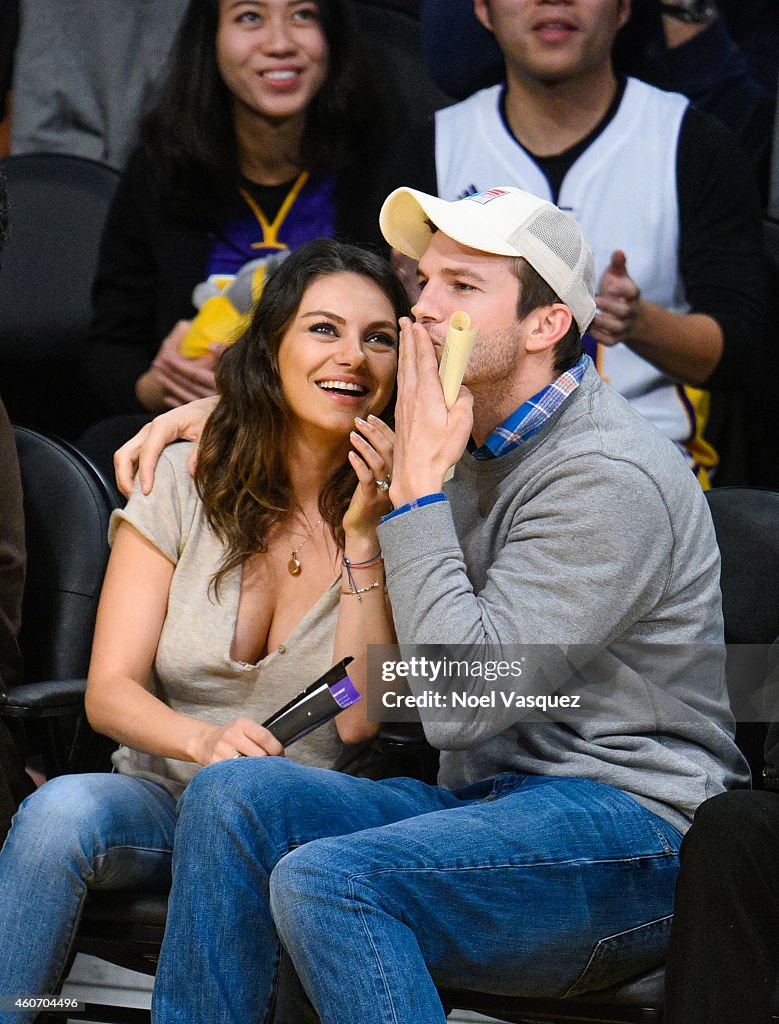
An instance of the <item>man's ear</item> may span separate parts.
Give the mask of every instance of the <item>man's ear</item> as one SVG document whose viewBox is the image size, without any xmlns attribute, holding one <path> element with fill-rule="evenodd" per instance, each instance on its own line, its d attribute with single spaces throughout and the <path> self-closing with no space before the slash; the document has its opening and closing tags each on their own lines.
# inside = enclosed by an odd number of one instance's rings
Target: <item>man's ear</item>
<svg viewBox="0 0 779 1024">
<path fill-rule="evenodd" d="M 527 318 L 528 332 L 526 338 L 526 349 L 528 353 L 542 352 L 552 347 L 566 335 L 573 321 L 573 317 L 569 307 L 561 303 L 556 303 L 552 305 L 540 307 L 529 314 Z"/>
<path fill-rule="evenodd" d="M 618 0 L 618 27 L 621 29 L 627 22 L 630 18 L 632 11 L 632 0 Z"/>
<path fill-rule="evenodd" d="M 474 0 L 473 7 L 475 17 L 482 25 L 486 29 L 491 33 L 493 32 L 489 9 L 489 0 Z"/>
</svg>

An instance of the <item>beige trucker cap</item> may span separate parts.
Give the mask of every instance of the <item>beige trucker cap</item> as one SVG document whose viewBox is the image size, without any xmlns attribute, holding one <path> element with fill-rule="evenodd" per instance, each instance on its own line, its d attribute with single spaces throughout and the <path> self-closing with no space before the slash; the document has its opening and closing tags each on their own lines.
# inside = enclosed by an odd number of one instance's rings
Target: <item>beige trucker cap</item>
<svg viewBox="0 0 779 1024">
<path fill-rule="evenodd" d="M 408 187 L 397 188 L 385 200 L 380 213 L 380 226 L 387 243 L 414 259 L 420 259 L 427 248 L 436 228 L 462 245 L 486 253 L 510 257 L 524 257 L 570 309 L 582 334 L 589 326 L 596 312 L 594 296 L 595 274 L 592 253 L 577 222 L 551 203 L 514 187 L 500 186 L 454 201 L 447 201 Z"/>
</svg>

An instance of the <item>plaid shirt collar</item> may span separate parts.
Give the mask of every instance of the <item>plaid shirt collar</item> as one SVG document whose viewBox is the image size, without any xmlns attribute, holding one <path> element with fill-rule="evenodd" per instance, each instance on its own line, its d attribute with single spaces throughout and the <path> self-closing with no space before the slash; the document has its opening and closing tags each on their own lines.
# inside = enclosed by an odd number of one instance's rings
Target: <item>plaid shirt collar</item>
<svg viewBox="0 0 779 1024">
<path fill-rule="evenodd" d="M 471 447 L 470 454 L 477 459 L 492 459 L 505 455 L 514 450 L 538 433 L 549 419 L 579 386 L 590 358 L 585 353 L 573 366 L 536 394 L 526 401 L 492 432 L 481 447 Z"/>
</svg>

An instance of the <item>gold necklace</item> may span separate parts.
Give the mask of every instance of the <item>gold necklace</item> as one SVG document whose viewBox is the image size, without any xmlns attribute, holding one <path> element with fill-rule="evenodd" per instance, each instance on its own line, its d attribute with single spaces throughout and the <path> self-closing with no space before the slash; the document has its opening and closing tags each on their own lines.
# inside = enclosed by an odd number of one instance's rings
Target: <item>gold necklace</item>
<svg viewBox="0 0 779 1024">
<path fill-rule="evenodd" d="M 294 576 L 300 575 L 302 571 L 302 566 L 298 556 L 298 552 L 310 539 L 316 529 L 324 522 L 321 518 L 309 530 L 307 534 L 298 546 L 291 551 L 291 556 L 287 566 L 289 573 Z"/>
</svg>

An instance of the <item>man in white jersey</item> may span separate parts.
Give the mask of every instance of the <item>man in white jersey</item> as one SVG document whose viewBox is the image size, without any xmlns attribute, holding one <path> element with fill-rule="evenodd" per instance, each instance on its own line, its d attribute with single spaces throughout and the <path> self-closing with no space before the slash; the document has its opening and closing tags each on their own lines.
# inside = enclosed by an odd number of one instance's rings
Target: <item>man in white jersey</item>
<svg viewBox="0 0 779 1024">
<path fill-rule="evenodd" d="M 495 35 L 505 58 L 506 81 L 436 113 L 434 121 L 396 149 L 395 166 L 389 169 L 381 191 L 406 183 L 449 200 L 487 189 L 497 181 L 518 186 L 558 205 L 578 219 L 593 249 L 598 278 L 596 319 L 585 339 L 585 347 L 606 379 L 683 450 L 704 484 L 718 457 L 702 437 L 708 413 L 708 394 L 700 388 L 732 386 L 744 368 L 762 324 L 763 308 L 759 201 L 748 171 L 724 128 L 692 108 L 687 99 L 630 78 L 619 80 L 612 69 L 611 52 L 617 31 L 630 15 L 630 0 L 474 0 L 476 17 Z"/>
</svg>

